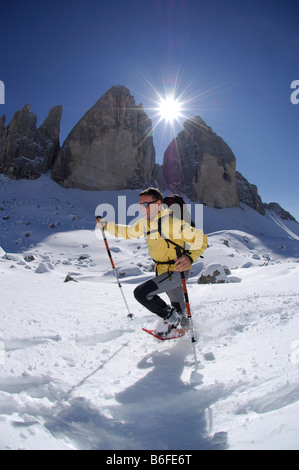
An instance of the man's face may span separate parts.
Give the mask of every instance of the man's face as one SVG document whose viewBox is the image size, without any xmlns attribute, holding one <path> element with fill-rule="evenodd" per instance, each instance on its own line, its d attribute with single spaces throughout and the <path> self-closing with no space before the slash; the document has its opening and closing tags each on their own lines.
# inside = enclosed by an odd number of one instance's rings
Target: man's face
<svg viewBox="0 0 299 470">
<path fill-rule="evenodd" d="M 144 217 L 148 220 L 152 220 L 156 217 L 160 210 L 162 201 L 160 200 L 156 200 L 153 196 L 149 195 L 144 195 L 139 197 L 141 198 L 139 200 L 141 211 Z"/>
</svg>

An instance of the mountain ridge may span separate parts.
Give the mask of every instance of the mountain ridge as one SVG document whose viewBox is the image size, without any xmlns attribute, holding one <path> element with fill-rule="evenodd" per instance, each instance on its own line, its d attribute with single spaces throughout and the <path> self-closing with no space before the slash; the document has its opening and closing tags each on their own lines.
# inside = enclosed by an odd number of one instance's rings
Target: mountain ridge
<svg viewBox="0 0 299 470">
<path fill-rule="evenodd" d="M 26 104 L 21 111 L 16 112 L 10 124 L 5 127 L 5 116 L 0 117 L 0 173 L 14 179 L 36 179 L 50 170 L 54 180 L 65 187 L 89 190 L 114 190 L 141 189 L 150 185 L 157 185 L 164 191 L 177 192 L 186 196 L 191 200 L 216 208 L 237 207 L 243 203 L 265 216 L 267 208 L 274 211 L 282 218 L 298 222 L 295 218 L 276 202 L 264 203 L 258 193 L 258 188 L 237 171 L 236 158 L 228 145 L 198 116 L 185 120 L 183 129 L 173 140 L 165 151 L 163 165 L 156 164 L 151 120 L 144 111 L 142 104 L 137 105 L 129 89 L 120 84 L 110 88 L 78 122 L 70 132 L 62 145 L 59 144 L 59 137 L 62 106 L 52 108 L 43 124 L 37 130 L 36 125 L 37 117 Z"/>
</svg>

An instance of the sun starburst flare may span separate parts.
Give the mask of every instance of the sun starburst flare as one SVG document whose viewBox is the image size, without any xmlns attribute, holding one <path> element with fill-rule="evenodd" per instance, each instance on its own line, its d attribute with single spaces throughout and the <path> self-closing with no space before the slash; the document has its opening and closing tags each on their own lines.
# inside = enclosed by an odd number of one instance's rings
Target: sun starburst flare
<svg viewBox="0 0 299 470">
<path fill-rule="evenodd" d="M 175 97 L 175 93 L 170 93 L 163 97 L 158 93 L 156 91 L 156 99 L 151 101 L 155 104 L 152 108 L 146 108 L 152 115 L 153 123 L 152 132 L 164 122 L 164 129 L 163 134 L 167 134 L 169 130 L 173 139 L 176 133 L 182 125 L 184 120 L 188 119 L 187 115 L 183 114 L 186 108 L 186 103 L 180 97 Z"/>
<path fill-rule="evenodd" d="M 144 109 L 151 120 L 152 124 L 151 128 L 145 136 L 156 136 L 162 144 L 164 139 L 166 143 L 175 138 L 182 129 L 186 120 L 191 120 L 202 111 L 204 100 L 207 90 L 195 89 L 194 84 L 198 77 L 196 77 L 188 83 L 185 87 L 179 86 L 179 70 L 174 77 L 163 79 L 164 83 L 164 92 L 160 91 L 143 71 L 139 70 L 139 74 L 143 81 L 143 87 L 145 82 L 150 90 L 146 92 L 135 91 L 145 98 L 146 104 Z"/>
<path fill-rule="evenodd" d="M 168 95 L 165 99 L 161 98 L 159 105 L 159 111 L 160 119 L 163 120 L 163 119 L 167 122 L 173 123 L 173 121 L 178 119 L 178 118 L 182 116 L 181 110 L 182 106 L 182 102 L 181 104 L 177 99 L 175 99 L 173 95 Z"/>
</svg>

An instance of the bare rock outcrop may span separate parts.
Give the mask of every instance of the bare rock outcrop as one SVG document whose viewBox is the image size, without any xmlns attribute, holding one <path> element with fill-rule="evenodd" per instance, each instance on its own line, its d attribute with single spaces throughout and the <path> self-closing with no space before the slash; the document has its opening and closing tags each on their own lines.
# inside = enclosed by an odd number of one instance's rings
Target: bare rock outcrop
<svg viewBox="0 0 299 470">
<path fill-rule="evenodd" d="M 47 170 L 51 168 L 54 161 L 60 149 L 60 142 L 59 138 L 60 130 L 60 126 L 62 111 L 62 106 L 56 106 L 50 110 L 47 117 L 43 123 L 38 130 L 39 136 L 46 155 L 45 156 Z"/>
<path fill-rule="evenodd" d="M 236 178 L 238 194 L 240 202 L 245 204 L 258 212 L 263 215 L 265 215 L 265 210 L 264 205 L 261 198 L 258 193 L 258 189 L 256 185 L 249 183 L 247 179 L 243 177 L 243 175 L 237 171 L 236 174 Z"/>
<path fill-rule="evenodd" d="M 48 171 L 59 149 L 59 141 L 60 123 L 62 111 L 62 106 L 57 106 L 51 109 L 46 119 L 39 129 L 36 128 L 37 116 L 31 110 L 30 105 L 26 104 L 21 110 L 16 112 L 7 128 L 5 126 L 5 116 L 0 119 L 0 172 L 14 179 L 23 179 L 21 178 L 33 179 L 37 178 L 43 173 Z"/>
<path fill-rule="evenodd" d="M 274 202 L 270 202 L 269 204 L 264 203 L 264 207 L 268 210 L 275 213 L 277 215 L 283 220 L 287 220 L 292 221 L 298 223 L 298 221 L 287 211 L 282 208 L 278 203 Z"/>
<path fill-rule="evenodd" d="M 152 176 L 155 163 L 155 152 L 153 142 L 151 121 L 144 111 L 142 105 L 137 106 L 133 97 L 128 89 L 121 85 L 112 87 L 98 101 L 83 117 L 71 131 L 64 143 L 53 166 L 52 178 L 64 187 L 77 188 L 88 190 L 115 190 L 140 188 L 152 181 Z"/>
<path fill-rule="evenodd" d="M 226 143 L 218 136 L 213 131 L 200 117 L 196 117 L 191 120 L 185 121 L 183 130 L 170 144 L 164 154 L 163 171 L 168 187 L 171 191 L 180 192 L 188 196 L 192 201 L 200 201 L 204 204 L 209 206 L 221 208 L 239 206 L 239 201 L 235 179 L 236 169 L 236 160 L 234 154 Z"/>
</svg>

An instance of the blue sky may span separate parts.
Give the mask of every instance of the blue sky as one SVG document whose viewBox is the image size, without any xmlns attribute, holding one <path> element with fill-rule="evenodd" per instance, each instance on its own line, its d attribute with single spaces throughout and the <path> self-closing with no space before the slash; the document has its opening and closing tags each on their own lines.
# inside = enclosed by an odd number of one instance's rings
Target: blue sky
<svg viewBox="0 0 299 470">
<path fill-rule="evenodd" d="M 129 88 L 137 103 L 142 103 L 155 124 L 155 112 L 151 108 L 156 107 L 157 93 L 162 95 L 175 89 L 177 96 L 186 101 L 184 114 L 189 118 L 199 114 L 209 126 L 228 143 L 237 158 L 237 169 L 252 183 L 256 184 L 264 202 L 277 201 L 299 220 L 299 160 L 298 143 L 299 105 L 291 104 L 291 82 L 299 79 L 299 0 L 272 1 L 198 0 L 100 0 L 38 0 L 15 1 L 0 6 L 0 79 L 5 85 L 5 104 L 0 104 L 0 115 L 7 114 L 7 125 L 16 111 L 28 103 L 38 117 L 38 126 L 44 120 L 50 108 L 58 104 L 63 106 L 61 129 L 61 145 L 72 128 L 89 108 L 113 85 L 122 84 Z M 158 164 L 162 162 L 164 152 L 173 135 L 173 128 L 162 123 L 155 129 L 154 136 Z M 182 129 L 182 122 L 175 125 L 175 134 Z"/>
</svg>

